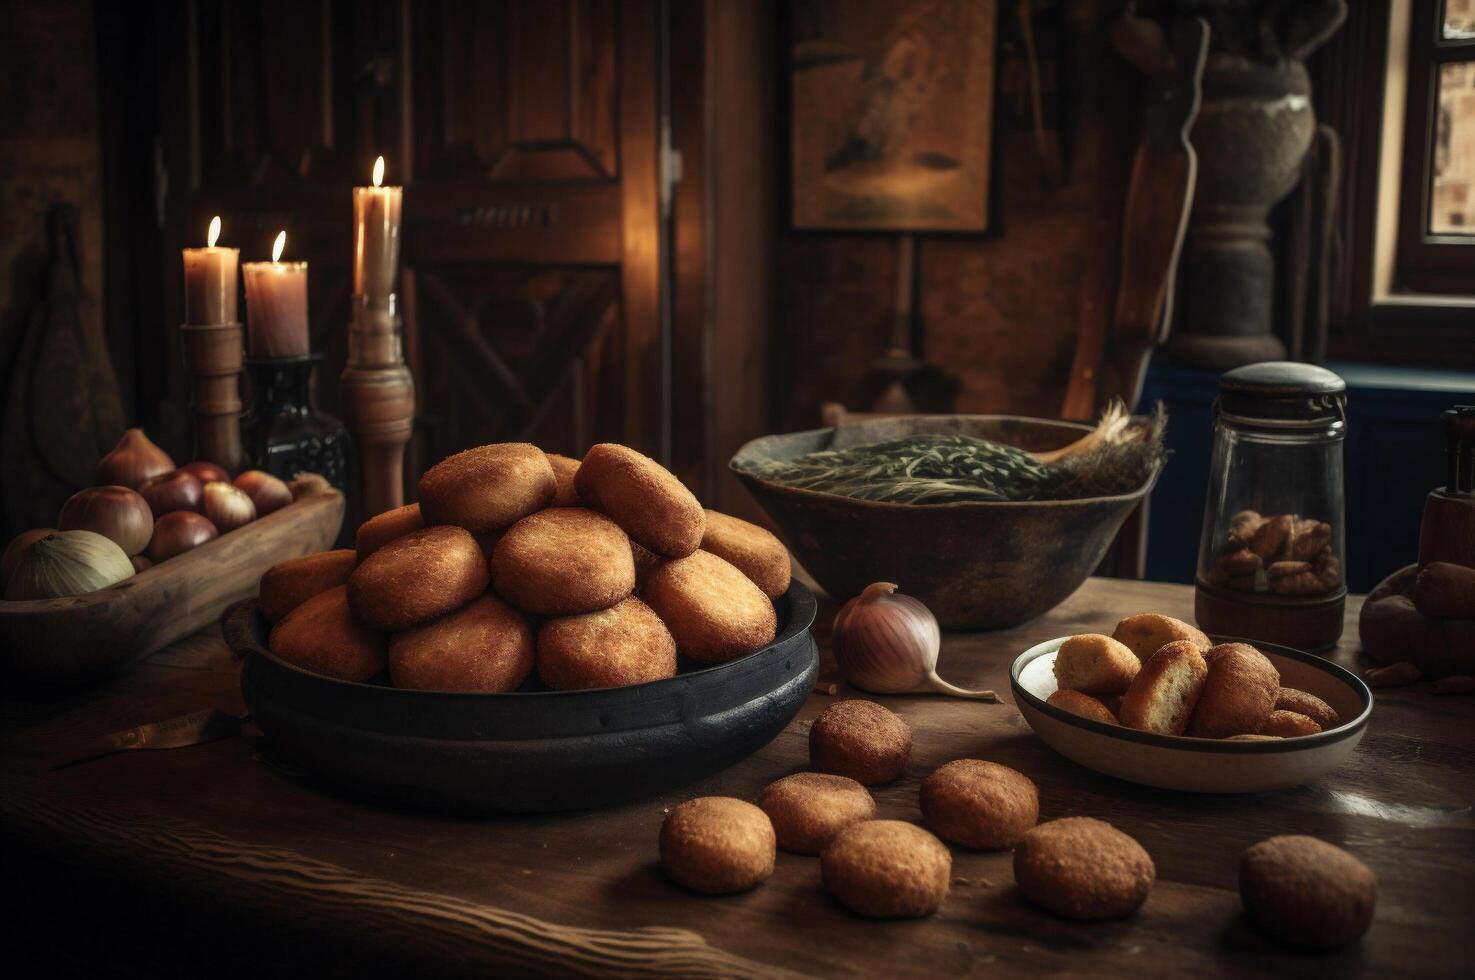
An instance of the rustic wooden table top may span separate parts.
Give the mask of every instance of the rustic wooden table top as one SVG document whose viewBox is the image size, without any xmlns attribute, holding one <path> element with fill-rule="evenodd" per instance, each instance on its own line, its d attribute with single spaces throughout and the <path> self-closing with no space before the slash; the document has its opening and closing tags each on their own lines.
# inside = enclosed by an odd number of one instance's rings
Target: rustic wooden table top
<svg viewBox="0 0 1475 980">
<path fill-rule="evenodd" d="M 1124 614 L 1152 610 L 1191 619 L 1192 591 L 1184 586 L 1095 579 L 1047 616 L 1011 631 L 946 637 L 942 672 L 957 683 L 1000 690 L 1004 705 L 919 696 L 881 698 L 911 722 L 916 750 L 906 779 L 875 791 L 881 817 L 918 820 L 918 783 L 933 767 L 962 756 L 996 760 L 1028 774 L 1040 787 L 1042 819 L 1080 814 L 1108 820 L 1140 841 L 1156 861 L 1158 881 L 1142 911 L 1123 922 L 1065 923 L 1022 903 L 1013 884 L 1010 854 L 954 850 L 954 887 L 939 914 L 925 920 L 876 922 L 853 917 L 831 902 L 820 886 L 817 859 L 781 853 L 772 879 L 749 894 L 700 898 L 668 884 L 657 864 L 657 833 L 666 809 L 691 795 L 726 794 L 753 800 L 770 780 L 807 767 L 807 726 L 835 698 L 817 693 L 779 738 L 748 760 L 699 784 L 647 801 L 603 810 L 542 817 L 457 818 L 381 808 L 329 792 L 250 735 L 172 751 L 128 752 L 40 775 L 20 773 L 14 763 L 41 744 L 53 747 L 238 699 L 236 668 L 214 629 L 182 642 L 109 684 L 60 702 L 5 701 L 0 707 L 7 914 L 28 937 L 17 956 L 39 963 L 127 962 L 144 974 L 187 972 L 205 956 L 216 971 L 312 970 L 330 975 L 411 967 L 419 975 L 466 973 L 872 974 L 883 975 L 1091 974 L 1442 975 L 1466 971 L 1475 907 L 1475 696 L 1433 696 L 1426 686 L 1378 692 L 1369 730 L 1352 761 L 1336 774 L 1298 789 L 1254 796 L 1209 797 L 1150 790 L 1094 774 L 1056 755 L 1033 736 L 1012 704 L 1006 673 L 1015 654 L 1048 637 L 1108 628 Z M 1374 926 L 1360 945 L 1317 955 L 1284 949 L 1251 930 L 1242 915 L 1236 884 L 1238 858 L 1247 845 L 1281 832 L 1312 834 L 1346 847 L 1375 869 L 1380 891 Z M 1357 670 L 1355 599 L 1336 662 Z"/>
</svg>

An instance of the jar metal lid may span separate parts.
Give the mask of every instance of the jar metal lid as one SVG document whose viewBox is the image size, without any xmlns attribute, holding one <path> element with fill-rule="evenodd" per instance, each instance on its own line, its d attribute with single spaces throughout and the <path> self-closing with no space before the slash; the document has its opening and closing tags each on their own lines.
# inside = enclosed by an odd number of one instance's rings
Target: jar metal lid
<svg viewBox="0 0 1475 980">
<path fill-rule="evenodd" d="M 1221 376 L 1218 409 L 1222 413 L 1267 424 L 1292 426 L 1328 424 L 1345 420 L 1346 382 L 1334 372 L 1318 366 L 1295 362 L 1263 362 L 1230 370 Z"/>
</svg>

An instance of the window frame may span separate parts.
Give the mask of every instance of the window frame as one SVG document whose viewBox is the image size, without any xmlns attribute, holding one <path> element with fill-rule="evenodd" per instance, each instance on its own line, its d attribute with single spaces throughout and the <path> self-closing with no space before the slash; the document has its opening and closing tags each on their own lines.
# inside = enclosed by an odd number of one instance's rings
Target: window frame
<svg viewBox="0 0 1475 980">
<path fill-rule="evenodd" d="M 1475 60 L 1475 39 L 1447 39 L 1443 38 L 1444 0 L 1413 0 L 1411 7 L 1401 176 L 1398 203 L 1397 233 L 1392 292 L 1465 296 L 1475 295 L 1475 226 L 1471 235 L 1437 235 L 1428 232 L 1432 170 L 1432 154 L 1437 125 L 1439 68 L 1448 62 Z"/>
</svg>

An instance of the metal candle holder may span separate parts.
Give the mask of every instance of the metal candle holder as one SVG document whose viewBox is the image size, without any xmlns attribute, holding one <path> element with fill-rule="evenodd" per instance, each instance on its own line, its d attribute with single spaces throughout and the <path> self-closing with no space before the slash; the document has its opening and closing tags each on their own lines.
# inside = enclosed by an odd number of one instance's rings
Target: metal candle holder
<svg viewBox="0 0 1475 980">
<path fill-rule="evenodd" d="M 394 293 L 381 298 L 357 294 L 353 298 L 352 320 L 349 330 L 347 363 L 340 379 L 340 400 L 343 417 L 357 445 L 362 485 L 361 517 L 365 519 L 404 504 L 403 465 L 405 447 L 412 433 L 414 409 L 414 383 L 403 357 L 401 322 Z"/>
</svg>

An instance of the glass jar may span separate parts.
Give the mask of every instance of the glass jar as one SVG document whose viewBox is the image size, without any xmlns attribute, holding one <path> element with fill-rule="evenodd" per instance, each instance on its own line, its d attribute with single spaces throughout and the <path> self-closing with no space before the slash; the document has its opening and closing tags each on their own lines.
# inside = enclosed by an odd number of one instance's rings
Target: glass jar
<svg viewBox="0 0 1475 980">
<path fill-rule="evenodd" d="M 1333 646 L 1341 635 L 1346 592 L 1342 571 L 1345 551 L 1343 444 L 1346 434 L 1345 381 L 1325 368 L 1290 362 L 1267 362 L 1230 370 L 1220 378 L 1220 395 L 1214 406 L 1214 444 L 1197 570 L 1196 617 L 1206 632 L 1314 650 Z"/>
</svg>

